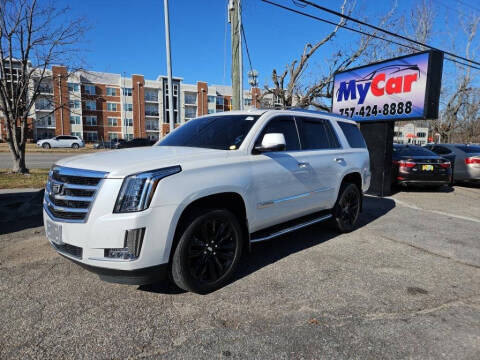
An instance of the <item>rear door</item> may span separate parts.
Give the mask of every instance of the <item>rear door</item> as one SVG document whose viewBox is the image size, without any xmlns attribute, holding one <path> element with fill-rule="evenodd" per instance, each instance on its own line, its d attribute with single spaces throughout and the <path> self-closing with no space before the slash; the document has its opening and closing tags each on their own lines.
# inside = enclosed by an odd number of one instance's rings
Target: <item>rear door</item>
<svg viewBox="0 0 480 360">
<path fill-rule="evenodd" d="M 347 160 L 343 155 L 343 150 L 332 126 L 329 120 L 305 116 L 296 116 L 297 124 L 299 124 L 300 135 L 302 146 L 302 151 L 298 156 L 300 162 L 305 164 L 310 170 L 312 178 L 310 184 L 310 190 L 312 194 L 310 200 L 317 209 L 325 209 L 333 207 L 336 200 L 336 189 L 339 184 L 342 173 L 347 164 Z"/>
<path fill-rule="evenodd" d="M 302 165 L 301 148 L 297 125 L 293 116 L 286 116 L 282 115 L 270 119 L 256 139 L 255 146 L 260 145 L 264 135 L 268 133 L 282 133 L 286 141 L 286 150 L 251 155 L 252 171 L 252 189 L 255 193 L 256 209 L 256 216 L 249 221 L 253 231 L 283 222 L 312 212 L 312 203 L 310 197 L 310 191 L 312 187 L 312 167 Z"/>
</svg>

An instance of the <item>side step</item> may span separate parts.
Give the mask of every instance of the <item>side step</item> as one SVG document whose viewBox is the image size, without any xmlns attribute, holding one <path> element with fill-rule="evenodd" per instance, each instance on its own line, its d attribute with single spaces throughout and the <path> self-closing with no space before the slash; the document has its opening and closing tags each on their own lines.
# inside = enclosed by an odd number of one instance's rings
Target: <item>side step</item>
<svg viewBox="0 0 480 360">
<path fill-rule="evenodd" d="M 300 229 L 332 218 L 332 214 L 328 211 L 324 211 L 309 215 L 271 227 L 252 233 L 250 243 L 255 243 L 272 239 L 277 237 Z"/>
</svg>

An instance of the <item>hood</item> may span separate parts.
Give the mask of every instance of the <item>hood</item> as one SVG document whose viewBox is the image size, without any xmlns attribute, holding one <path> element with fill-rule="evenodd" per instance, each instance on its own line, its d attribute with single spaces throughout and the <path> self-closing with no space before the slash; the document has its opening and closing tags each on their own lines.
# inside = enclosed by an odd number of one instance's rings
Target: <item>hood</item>
<svg viewBox="0 0 480 360">
<path fill-rule="evenodd" d="M 144 147 L 106 151 L 90 154 L 75 156 L 62 159 L 56 162 L 56 165 L 74 168 L 109 172 L 108 178 L 121 178 L 136 173 L 165 167 L 179 165 L 184 166 L 188 163 L 215 158 L 223 158 L 227 156 L 228 151 L 201 148 L 181 147 L 156 146 Z"/>
</svg>

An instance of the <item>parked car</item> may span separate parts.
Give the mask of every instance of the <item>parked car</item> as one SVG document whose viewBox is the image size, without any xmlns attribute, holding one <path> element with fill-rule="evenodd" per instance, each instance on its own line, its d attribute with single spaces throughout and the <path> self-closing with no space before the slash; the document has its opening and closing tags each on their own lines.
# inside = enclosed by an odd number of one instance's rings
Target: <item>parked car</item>
<svg viewBox="0 0 480 360">
<path fill-rule="evenodd" d="M 122 139 L 115 139 L 117 140 L 107 141 L 100 141 L 96 143 L 95 143 L 93 147 L 96 149 L 103 149 L 101 148 L 108 149 L 115 149 L 119 148 L 120 144 L 126 142 L 126 140 Z"/>
<path fill-rule="evenodd" d="M 72 148 L 77 149 L 86 146 L 84 142 L 80 137 L 74 136 L 65 135 L 61 135 L 48 139 L 38 140 L 36 145 L 45 149 L 54 148 Z"/>
<path fill-rule="evenodd" d="M 122 283 L 143 284 L 161 281 L 169 276 L 182 289 L 199 293 L 211 292 L 225 284 L 235 271 L 243 251 L 250 250 L 253 243 L 264 241 L 316 223 L 330 219 L 342 233 L 354 230 L 362 207 L 362 193 L 368 189 L 370 182 L 369 154 L 360 131 L 353 121 L 324 113 L 295 110 L 254 110 L 214 114 L 191 120 L 174 131 L 154 147 L 95 153 L 85 156 L 59 160 L 50 171 L 44 199 L 44 221 L 48 239 L 57 252 L 100 276 L 104 280 Z"/>
<path fill-rule="evenodd" d="M 444 157 L 441 153 L 449 151 L 447 155 L 454 154 L 455 160 L 453 171 L 453 181 L 467 181 L 480 182 L 480 145 L 452 144 L 437 144 L 433 145 L 427 145 L 427 148 Z"/>
<path fill-rule="evenodd" d="M 123 142 L 118 144 L 117 148 L 121 149 L 122 148 L 140 147 L 145 146 L 152 146 L 156 141 L 151 140 L 148 138 L 136 138 L 131 140 Z"/>
<path fill-rule="evenodd" d="M 440 186 L 450 184 L 452 175 L 451 164 L 449 160 L 444 158 L 425 148 L 414 145 L 393 144 L 392 167 L 392 184 L 407 185 Z"/>
</svg>

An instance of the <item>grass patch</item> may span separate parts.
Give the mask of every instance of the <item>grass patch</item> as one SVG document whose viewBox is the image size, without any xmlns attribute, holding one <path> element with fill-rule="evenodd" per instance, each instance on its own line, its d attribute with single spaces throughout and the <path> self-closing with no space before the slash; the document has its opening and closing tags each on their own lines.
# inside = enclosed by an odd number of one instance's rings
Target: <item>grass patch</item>
<svg viewBox="0 0 480 360">
<path fill-rule="evenodd" d="M 0 189 L 25 188 L 44 188 L 47 180 L 49 169 L 30 169 L 30 174 L 19 174 L 11 173 L 11 169 L 0 169 Z"/>
<path fill-rule="evenodd" d="M 26 146 L 26 153 L 39 152 L 50 153 L 54 152 L 58 152 L 65 153 L 65 152 L 72 153 L 87 153 L 91 152 L 100 151 L 93 148 L 93 144 L 88 144 L 83 148 L 76 149 L 70 148 L 58 148 L 44 149 L 35 145 L 37 144 L 27 143 Z M 0 143 L 0 153 L 10 152 L 9 145 L 5 142 Z"/>
</svg>

